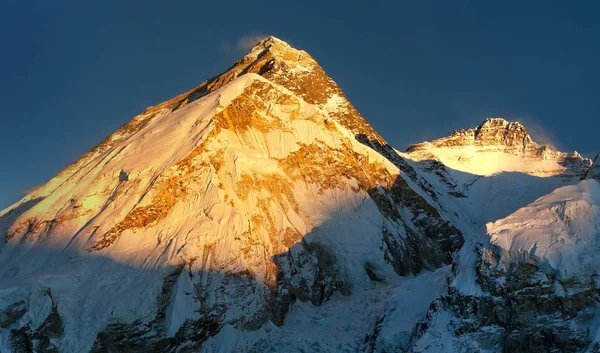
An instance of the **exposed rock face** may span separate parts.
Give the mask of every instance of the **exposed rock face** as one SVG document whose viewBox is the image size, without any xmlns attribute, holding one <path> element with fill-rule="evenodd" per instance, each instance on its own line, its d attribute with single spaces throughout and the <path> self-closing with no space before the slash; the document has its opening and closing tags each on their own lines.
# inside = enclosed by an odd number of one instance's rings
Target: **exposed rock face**
<svg viewBox="0 0 600 353">
<path fill-rule="evenodd" d="M 63 323 L 60 315 L 49 291 L 44 291 L 41 295 L 50 305 L 49 311 L 47 315 L 39 325 L 33 326 L 31 322 L 21 326 L 17 324 L 26 320 L 25 317 L 28 312 L 27 303 L 24 301 L 19 301 L 0 310 L 0 330 L 5 330 L 9 333 L 8 348 L 15 352 L 40 352 L 49 353 L 60 352 L 52 341 L 64 337 Z"/>
<path fill-rule="evenodd" d="M 600 153 L 595 156 L 593 163 L 582 177 L 582 180 L 589 179 L 594 179 L 600 181 L 600 161 L 599 159 Z"/>
<path fill-rule="evenodd" d="M 474 352 L 479 351 L 502 352 L 572 352 L 595 351 L 600 348 L 597 343 L 593 343 L 587 328 L 591 326 L 600 298 L 600 291 L 594 278 L 575 280 L 560 280 L 552 273 L 541 270 L 535 260 L 527 261 L 515 261 L 514 257 L 496 247 L 478 249 L 479 258 L 476 264 L 477 281 L 486 294 L 478 296 L 466 295 L 455 288 L 449 287 L 448 291 L 432 304 L 428 317 L 415 335 L 413 348 L 415 352 L 434 351 L 453 351 Z M 450 338 L 440 336 L 448 333 Z"/>
<path fill-rule="evenodd" d="M 506 120 L 499 118 L 492 118 L 488 119 L 474 131 L 474 139 L 478 145 L 496 145 L 501 144 L 506 146 L 524 150 L 535 144 L 529 135 L 528 135 L 524 126 L 517 122 L 507 122 Z"/>
</svg>

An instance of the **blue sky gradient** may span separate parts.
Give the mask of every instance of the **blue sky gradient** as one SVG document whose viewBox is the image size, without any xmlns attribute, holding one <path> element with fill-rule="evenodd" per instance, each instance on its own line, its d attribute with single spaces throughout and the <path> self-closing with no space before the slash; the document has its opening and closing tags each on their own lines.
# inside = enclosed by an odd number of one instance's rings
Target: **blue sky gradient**
<svg viewBox="0 0 600 353">
<path fill-rule="evenodd" d="M 0 151 L 2 166 L 0 177 L 0 209 L 23 197 L 25 191 L 48 180 L 145 108 L 165 100 L 224 70 L 244 53 L 250 37 L 272 34 L 310 53 L 340 85 L 353 104 L 389 142 L 399 148 L 480 124 L 485 116 L 502 116 L 523 122 L 540 142 L 550 143 L 563 150 L 591 154 L 600 150 L 600 27 L 598 2 L 493 1 L 272 1 L 255 2 L 155 1 L 30 1 L 0 0 L 0 102 L 1 106 Z"/>
</svg>

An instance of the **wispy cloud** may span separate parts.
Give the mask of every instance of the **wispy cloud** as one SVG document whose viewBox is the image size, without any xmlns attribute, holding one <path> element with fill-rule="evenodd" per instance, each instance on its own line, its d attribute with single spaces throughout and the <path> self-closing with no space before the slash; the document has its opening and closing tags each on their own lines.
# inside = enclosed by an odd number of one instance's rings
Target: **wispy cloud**
<svg viewBox="0 0 600 353">
<path fill-rule="evenodd" d="M 26 196 L 27 195 L 34 192 L 39 190 L 40 189 L 45 185 L 43 184 L 39 184 L 41 185 L 36 185 L 29 188 L 23 190 L 23 192 Z"/>
<path fill-rule="evenodd" d="M 238 54 L 249 51 L 252 47 L 256 45 L 260 40 L 264 39 L 268 35 L 260 33 L 250 33 L 242 35 L 240 38 L 238 38 L 234 44 L 227 42 L 222 42 L 220 49 L 223 54 Z"/>
<path fill-rule="evenodd" d="M 553 148 L 558 150 L 562 150 L 563 146 L 559 138 L 557 138 L 553 131 L 545 126 L 532 116 L 527 115 L 525 116 L 522 115 L 514 118 L 510 117 L 509 116 L 508 120 L 513 121 L 518 121 L 523 124 L 534 141 L 542 145 L 548 145 Z"/>
<path fill-rule="evenodd" d="M 244 35 L 238 39 L 236 43 L 236 47 L 241 50 L 245 50 L 245 51 L 249 50 L 254 46 L 261 40 L 268 36 L 267 35 L 259 33 L 255 33 L 253 34 L 248 34 Z"/>
</svg>

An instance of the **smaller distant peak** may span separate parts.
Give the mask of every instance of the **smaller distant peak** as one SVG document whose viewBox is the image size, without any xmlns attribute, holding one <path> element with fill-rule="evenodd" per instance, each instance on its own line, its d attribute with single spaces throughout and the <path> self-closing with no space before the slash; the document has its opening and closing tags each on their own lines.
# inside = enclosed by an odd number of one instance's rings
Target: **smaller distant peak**
<svg viewBox="0 0 600 353">
<path fill-rule="evenodd" d="M 483 145 L 502 145 L 515 147 L 519 146 L 525 149 L 529 146 L 537 146 L 528 134 L 524 126 L 518 122 L 510 122 L 502 117 L 491 117 L 485 119 L 483 123 L 474 130 L 474 139 Z"/>
<path fill-rule="evenodd" d="M 502 117 L 489 117 L 485 118 L 484 122 L 478 126 L 474 129 L 477 134 L 482 133 L 486 131 L 493 130 L 503 130 L 512 131 L 525 137 L 530 138 L 528 134 L 524 125 L 517 121 L 509 121 Z"/>
<path fill-rule="evenodd" d="M 469 146 L 503 146 L 510 149 L 523 151 L 531 149 L 536 150 L 540 147 L 535 143 L 527 132 L 525 127 L 520 122 L 511 122 L 502 117 L 486 117 L 484 121 L 478 126 L 470 129 L 463 129 L 455 131 L 449 136 L 437 139 L 430 142 L 433 146 L 442 147 Z M 418 149 L 419 146 L 408 148 L 412 150 Z"/>
</svg>

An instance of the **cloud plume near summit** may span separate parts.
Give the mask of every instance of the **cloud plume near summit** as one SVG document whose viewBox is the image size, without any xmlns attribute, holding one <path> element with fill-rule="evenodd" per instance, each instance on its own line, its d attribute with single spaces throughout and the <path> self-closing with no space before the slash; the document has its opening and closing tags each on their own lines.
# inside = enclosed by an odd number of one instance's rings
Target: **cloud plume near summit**
<svg viewBox="0 0 600 353">
<path fill-rule="evenodd" d="M 267 37 L 268 35 L 256 32 L 252 32 L 250 33 L 244 34 L 236 40 L 234 44 L 227 42 L 222 43 L 220 49 L 222 53 L 233 53 L 237 54 L 249 51 L 249 50 L 261 40 Z"/>
<path fill-rule="evenodd" d="M 259 33 L 253 33 L 251 34 L 246 34 L 239 38 L 236 43 L 236 47 L 237 49 L 246 51 L 249 50 L 261 40 L 266 37 L 267 37 L 267 35 Z"/>
</svg>

